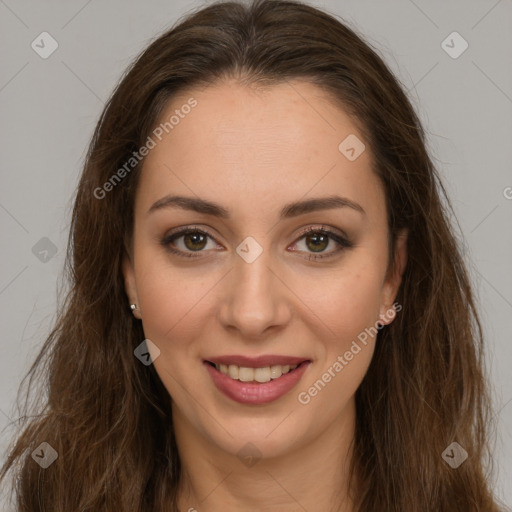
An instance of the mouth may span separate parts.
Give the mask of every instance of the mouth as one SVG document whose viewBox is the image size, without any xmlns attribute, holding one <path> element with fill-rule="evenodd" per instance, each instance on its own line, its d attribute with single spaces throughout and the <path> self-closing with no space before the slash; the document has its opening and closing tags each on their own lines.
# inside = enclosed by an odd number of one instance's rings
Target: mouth
<svg viewBox="0 0 512 512">
<path fill-rule="evenodd" d="M 203 363 L 217 389 L 230 399 L 240 403 L 252 405 L 265 404 L 273 401 L 285 395 L 297 384 L 312 362 L 308 359 L 283 356 L 262 356 L 258 358 L 250 358 L 239 356 L 224 356 L 224 357 L 205 359 Z"/>
<path fill-rule="evenodd" d="M 215 363 L 211 361 L 204 361 L 219 372 L 234 380 L 246 382 L 266 383 L 280 378 L 284 375 L 288 374 L 296 370 L 299 366 L 311 362 L 308 360 L 304 360 L 298 364 L 276 364 L 258 367 L 241 366 L 235 364 Z"/>
</svg>

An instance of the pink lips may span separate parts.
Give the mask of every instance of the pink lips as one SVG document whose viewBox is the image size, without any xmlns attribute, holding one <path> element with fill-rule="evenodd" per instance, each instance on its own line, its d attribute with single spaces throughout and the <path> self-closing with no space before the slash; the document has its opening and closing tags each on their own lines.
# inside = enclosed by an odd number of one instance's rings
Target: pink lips
<svg viewBox="0 0 512 512">
<path fill-rule="evenodd" d="M 311 363 L 308 359 L 285 356 L 262 356 L 251 358 L 244 356 L 220 356 L 205 360 L 204 364 L 218 390 L 231 399 L 239 403 L 256 405 L 269 403 L 285 395 L 295 386 Z M 217 364 L 233 364 L 253 368 L 276 365 L 298 365 L 297 368 L 277 378 L 265 383 L 251 382 L 244 382 L 233 379 L 217 370 L 210 362 Z"/>
</svg>

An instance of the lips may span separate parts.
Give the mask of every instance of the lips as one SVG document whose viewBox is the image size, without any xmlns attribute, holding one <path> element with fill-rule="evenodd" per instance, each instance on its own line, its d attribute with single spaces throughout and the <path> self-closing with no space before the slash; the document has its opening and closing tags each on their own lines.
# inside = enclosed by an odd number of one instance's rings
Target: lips
<svg viewBox="0 0 512 512">
<path fill-rule="evenodd" d="M 229 355 L 209 357 L 203 360 L 203 365 L 210 376 L 216 388 L 223 394 L 232 400 L 247 405 L 263 405 L 274 401 L 287 394 L 300 380 L 312 362 L 310 359 L 298 356 L 272 355 L 268 354 L 254 357 L 239 355 Z"/>
</svg>

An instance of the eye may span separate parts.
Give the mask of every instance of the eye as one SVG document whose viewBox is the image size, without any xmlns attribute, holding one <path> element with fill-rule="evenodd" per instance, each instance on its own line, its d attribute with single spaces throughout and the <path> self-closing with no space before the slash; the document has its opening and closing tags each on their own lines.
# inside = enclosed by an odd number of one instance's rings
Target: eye
<svg viewBox="0 0 512 512">
<path fill-rule="evenodd" d="M 291 252 L 306 252 L 310 250 L 313 252 L 304 258 L 310 260 L 318 260 L 331 257 L 338 253 L 344 249 L 354 246 L 347 238 L 323 226 L 320 228 L 311 227 L 302 233 L 295 245 L 303 239 L 306 247 L 306 251 L 294 249 Z M 207 247 L 208 239 L 215 241 L 213 236 L 208 231 L 191 226 L 167 235 L 160 242 L 164 248 L 174 254 L 185 257 L 199 257 L 201 254 L 193 254 L 203 252 Z M 335 244 L 338 246 L 334 251 L 328 251 L 324 256 L 325 249 Z"/>
<path fill-rule="evenodd" d="M 353 244 L 345 237 L 323 226 L 321 228 L 313 227 L 308 228 L 300 237 L 299 241 L 305 240 L 304 241 L 305 248 L 313 251 L 313 253 L 305 257 L 307 260 L 317 260 L 329 258 L 337 254 L 347 248 L 353 247 Z M 330 246 L 337 244 L 338 247 L 335 250 L 327 252 L 324 256 L 325 249 Z M 331 243 L 334 240 L 335 244 Z"/>
<path fill-rule="evenodd" d="M 188 227 L 186 228 L 166 236 L 161 240 L 161 244 L 169 251 L 180 256 L 189 257 L 198 257 L 193 252 L 203 252 L 203 249 L 206 247 L 208 238 L 214 240 L 213 236 L 205 230 L 200 229 L 193 227 Z M 176 248 L 174 242 L 182 238 L 183 248 Z"/>
</svg>

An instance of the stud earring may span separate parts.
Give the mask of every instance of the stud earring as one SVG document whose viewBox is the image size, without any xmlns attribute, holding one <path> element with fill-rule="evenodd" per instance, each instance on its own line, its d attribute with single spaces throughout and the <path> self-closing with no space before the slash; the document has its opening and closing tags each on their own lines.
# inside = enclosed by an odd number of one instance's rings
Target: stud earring
<svg viewBox="0 0 512 512">
<path fill-rule="evenodd" d="M 138 310 L 137 305 L 135 304 L 131 304 L 130 307 L 132 311 L 137 310 Z"/>
</svg>

